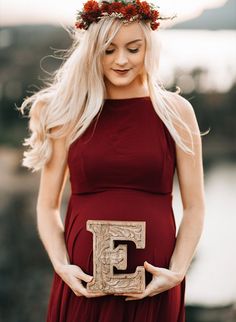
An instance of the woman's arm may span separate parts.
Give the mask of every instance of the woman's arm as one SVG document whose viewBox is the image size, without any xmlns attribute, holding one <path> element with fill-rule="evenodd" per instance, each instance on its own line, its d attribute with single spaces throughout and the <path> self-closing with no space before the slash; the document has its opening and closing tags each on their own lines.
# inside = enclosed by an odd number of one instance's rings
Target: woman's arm
<svg viewBox="0 0 236 322">
<path fill-rule="evenodd" d="M 37 203 L 37 224 L 39 235 L 49 256 L 55 271 L 58 272 L 63 264 L 69 264 L 69 259 L 64 241 L 64 229 L 60 214 L 60 208 L 62 195 L 66 181 L 68 171 L 67 167 L 65 145 L 64 139 L 52 140 L 52 156 L 50 160 L 43 168 L 41 174 L 39 191 Z"/>
<path fill-rule="evenodd" d="M 82 281 L 89 282 L 91 281 L 93 277 L 87 274 L 77 265 L 70 264 L 70 260 L 68 255 L 64 238 L 64 228 L 60 214 L 60 208 L 62 196 L 68 172 L 67 159 L 67 153 L 65 149 L 65 139 L 53 139 L 52 144 L 52 155 L 49 161 L 42 169 L 37 204 L 37 222 L 38 232 L 51 261 L 55 271 L 73 291 L 78 296 L 94 297 L 107 295 L 100 292 L 90 292 L 83 286 Z"/>
<path fill-rule="evenodd" d="M 180 276 L 184 277 L 188 269 L 195 252 L 196 247 L 199 241 L 202 232 L 204 220 L 205 210 L 204 181 L 202 158 L 202 147 L 200 133 L 195 114 L 191 104 L 185 99 L 179 96 L 180 105 L 179 106 L 181 116 L 189 126 L 194 133 L 193 138 L 195 156 L 191 156 L 182 151 L 178 146 L 176 146 L 177 166 L 177 171 L 180 190 L 183 207 L 183 217 L 178 231 L 175 249 L 171 258 L 169 269 L 180 274 Z M 183 129 L 178 128 L 179 133 L 184 139 L 189 141 L 189 137 Z"/>
</svg>

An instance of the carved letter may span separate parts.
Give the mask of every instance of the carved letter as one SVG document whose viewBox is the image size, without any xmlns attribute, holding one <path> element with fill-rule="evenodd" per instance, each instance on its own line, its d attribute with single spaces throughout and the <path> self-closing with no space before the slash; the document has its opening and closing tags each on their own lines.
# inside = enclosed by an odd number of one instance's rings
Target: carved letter
<svg viewBox="0 0 236 322">
<path fill-rule="evenodd" d="M 113 274 L 113 269 L 114 265 L 118 269 L 123 270 L 127 269 L 127 245 L 120 244 L 114 249 L 114 240 L 129 240 L 134 242 L 137 248 L 145 248 L 145 233 L 146 223 L 142 221 L 116 221 L 94 220 L 87 220 L 87 230 L 93 233 L 93 280 L 87 284 L 87 289 L 90 291 L 101 291 L 109 294 L 127 292 L 140 293 L 144 291 L 145 287 L 145 270 L 143 266 L 138 266 L 135 272 L 130 274 Z"/>
</svg>

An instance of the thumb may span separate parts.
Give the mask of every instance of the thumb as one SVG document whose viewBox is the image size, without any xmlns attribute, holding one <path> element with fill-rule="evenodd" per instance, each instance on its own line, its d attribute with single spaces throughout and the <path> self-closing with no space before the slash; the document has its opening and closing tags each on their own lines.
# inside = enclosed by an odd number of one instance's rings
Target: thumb
<svg viewBox="0 0 236 322">
<path fill-rule="evenodd" d="M 144 263 L 145 268 L 147 271 L 153 273 L 151 272 L 156 272 L 156 267 L 146 261 Z"/>
<path fill-rule="evenodd" d="M 78 267 L 78 271 L 77 274 L 80 279 L 86 282 L 91 282 L 93 278 L 93 276 L 89 275 L 85 273 L 84 273 L 82 269 Z"/>
<path fill-rule="evenodd" d="M 86 282 L 91 282 L 93 280 L 93 276 L 88 275 L 84 273 L 83 272 L 83 276 L 82 279 Z"/>
</svg>

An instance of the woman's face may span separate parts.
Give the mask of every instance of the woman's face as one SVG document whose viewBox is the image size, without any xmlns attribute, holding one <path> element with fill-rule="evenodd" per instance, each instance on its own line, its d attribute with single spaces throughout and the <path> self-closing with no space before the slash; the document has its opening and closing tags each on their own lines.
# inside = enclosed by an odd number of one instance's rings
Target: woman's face
<svg viewBox="0 0 236 322">
<path fill-rule="evenodd" d="M 107 86 L 128 86 L 132 83 L 136 81 L 142 80 L 144 73 L 145 42 L 145 39 L 141 28 L 138 22 L 134 22 L 127 25 L 122 25 L 120 29 L 107 49 L 102 57 L 102 63 L 103 71 L 105 82 Z"/>
</svg>

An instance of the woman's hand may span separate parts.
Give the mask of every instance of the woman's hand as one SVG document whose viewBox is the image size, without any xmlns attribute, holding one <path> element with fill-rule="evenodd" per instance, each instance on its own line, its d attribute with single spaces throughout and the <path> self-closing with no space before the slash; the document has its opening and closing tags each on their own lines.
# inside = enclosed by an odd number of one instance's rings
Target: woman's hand
<svg viewBox="0 0 236 322">
<path fill-rule="evenodd" d="M 147 296 L 151 297 L 165 291 L 170 289 L 180 284 L 184 277 L 179 274 L 168 269 L 156 267 L 152 265 L 145 261 L 144 264 L 145 269 L 153 275 L 152 280 L 147 286 L 143 293 L 129 293 L 115 294 L 113 295 L 129 296 L 124 300 L 138 300 L 147 297 Z"/>
<path fill-rule="evenodd" d="M 87 282 L 87 283 L 92 281 L 93 278 L 94 277 L 83 272 L 81 268 L 79 266 L 68 264 L 63 264 L 57 271 L 57 273 L 68 286 L 69 286 L 76 296 L 84 296 L 88 298 L 103 296 L 107 295 L 106 293 L 98 292 L 90 292 L 83 286 L 82 281 Z"/>
</svg>

